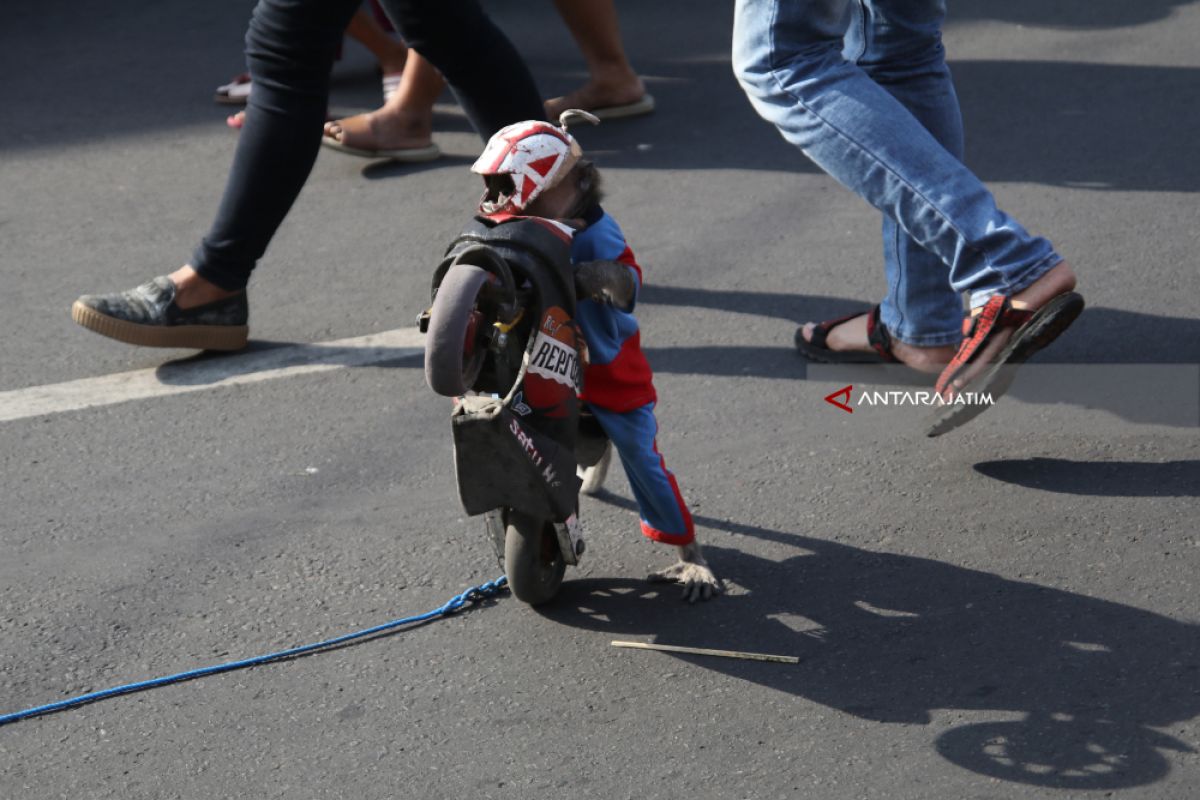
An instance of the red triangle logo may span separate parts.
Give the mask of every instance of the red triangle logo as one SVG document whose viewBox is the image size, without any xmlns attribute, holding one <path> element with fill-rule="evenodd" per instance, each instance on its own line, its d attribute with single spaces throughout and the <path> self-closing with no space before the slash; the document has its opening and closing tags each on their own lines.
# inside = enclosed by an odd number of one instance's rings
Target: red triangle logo
<svg viewBox="0 0 1200 800">
<path fill-rule="evenodd" d="M 529 163 L 528 167 L 544 178 L 550 172 L 558 158 L 558 155 L 550 155 Z"/>
<path fill-rule="evenodd" d="M 523 208 L 529 197 L 536 186 L 533 181 L 525 177 L 521 182 L 521 186 L 519 194 L 520 198 L 520 207 Z"/>
<path fill-rule="evenodd" d="M 848 385 L 824 397 L 825 401 L 849 413 L 853 413 L 853 409 L 848 404 L 851 398 L 850 397 L 853 386 Z M 835 398 L 842 398 L 845 400 L 839 400 Z"/>
</svg>

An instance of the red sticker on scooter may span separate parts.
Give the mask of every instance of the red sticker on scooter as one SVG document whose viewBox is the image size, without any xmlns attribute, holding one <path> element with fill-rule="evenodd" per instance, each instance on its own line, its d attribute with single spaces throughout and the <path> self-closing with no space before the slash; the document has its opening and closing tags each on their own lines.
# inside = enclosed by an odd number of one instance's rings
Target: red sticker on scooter
<svg viewBox="0 0 1200 800">
<path fill-rule="evenodd" d="M 575 329 L 564 309 L 552 306 L 546 313 L 536 335 L 524 382 L 526 401 L 534 408 L 551 417 L 562 416 L 566 411 L 563 405 L 577 395 L 581 385 L 581 369 Z"/>
</svg>

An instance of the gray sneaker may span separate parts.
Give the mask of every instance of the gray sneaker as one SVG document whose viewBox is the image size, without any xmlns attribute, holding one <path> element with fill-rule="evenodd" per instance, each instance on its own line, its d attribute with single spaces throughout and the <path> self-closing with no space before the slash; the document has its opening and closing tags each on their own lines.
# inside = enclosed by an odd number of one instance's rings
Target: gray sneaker
<svg viewBox="0 0 1200 800">
<path fill-rule="evenodd" d="M 190 348 L 206 350 L 236 350 L 246 347 L 248 332 L 248 304 L 245 290 L 225 299 L 187 309 L 180 309 L 175 303 L 176 286 L 167 276 L 161 276 L 130 291 L 99 295 L 85 295 L 76 300 L 71 309 L 73 321 L 90 330 L 125 343 L 151 347 Z"/>
</svg>

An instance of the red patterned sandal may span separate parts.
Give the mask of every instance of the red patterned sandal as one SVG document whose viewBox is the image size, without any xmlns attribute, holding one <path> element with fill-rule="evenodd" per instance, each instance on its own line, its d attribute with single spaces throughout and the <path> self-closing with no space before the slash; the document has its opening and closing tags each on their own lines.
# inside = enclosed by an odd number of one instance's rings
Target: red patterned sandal
<svg viewBox="0 0 1200 800">
<path fill-rule="evenodd" d="M 892 363 L 898 361 L 892 353 L 891 337 L 885 325 L 879 320 L 881 306 L 877 305 L 866 313 L 868 341 L 875 352 L 861 351 L 834 351 L 826 345 L 826 338 L 832 329 L 843 323 L 864 315 L 864 312 L 857 312 L 840 318 L 819 323 L 814 326 L 811 340 L 806 340 L 803 335 L 803 328 L 798 328 L 795 334 L 795 346 L 806 359 L 817 363 L 846 364 Z"/>
<path fill-rule="evenodd" d="M 934 412 L 926 434 L 931 437 L 941 435 L 966 423 L 990 407 L 990 403 L 967 402 L 972 394 L 989 394 L 994 401 L 1008 390 L 1015 375 L 1015 367 L 1051 343 L 1071 325 L 1084 308 L 1084 298 L 1076 292 L 1066 292 L 1052 298 L 1038 309 L 1014 309 L 1008 297 L 1001 295 L 992 296 L 977 315 L 964 320 L 964 338 L 955 356 L 939 376 L 935 389 L 944 402 Z M 990 366 L 959 388 L 952 384 L 979 356 L 989 341 L 1002 329 L 1016 327 L 1015 332 Z"/>
</svg>

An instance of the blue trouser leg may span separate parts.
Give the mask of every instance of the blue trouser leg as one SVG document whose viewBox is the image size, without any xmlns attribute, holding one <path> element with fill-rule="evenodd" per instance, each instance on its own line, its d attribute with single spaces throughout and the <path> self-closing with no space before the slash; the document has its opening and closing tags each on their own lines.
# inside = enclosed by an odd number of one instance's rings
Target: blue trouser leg
<svg viewBox="0 0 1200 800">
<path fill-rule="evenodd" d="M 908 107 L 937 109 L 936 91 L 947 84 L 938 78 L 915 80 L 921 69 L 944 70 L 939 44 L 931 51 L 929 41 L 940 36 L 943 0 L 738 0 L 735 17 L 733 66 L 755 109 L 829 174 L 878 208 L 909 238 L 936 256 L 952 290 L 970 293 L 972 306 L 982 304 L 992 293 L 1012 294 L 1026 287 L 1061 260 L 1046 240 L 1032 235 L 996 206 L 993 196 L 920 119 Z M 946 294 L 929 295 L 922 286 L 901 291 L 898 273 L 894 303 L 905 304 L 889 322 L 904 331 L 906 320 L 924 320 L 947 312 Z M 843 53 L 856 12 L 877 39 L 865 38 L 865 67 L 848 60 Z M 917 265 L 905 262 L 913 253 L 898 246 L 893 268 L 915 273 Z M 889 78 L 897 79 L 899 100 L 885 85 Z"/>
<path fill-rule="evenodd" d="M 650 403 L 622 414 L 589 404 L 590 409 L 614 445 L 621 460 L 638 505 L 642 532 L 648 537 L 668 544 L 681 545 L 687 544 L 695 538 L 692 519 L 679 491 L 677 483 L 656 446 L 657 423 L 653 411 L 654 404 Z"/>
</svg>

